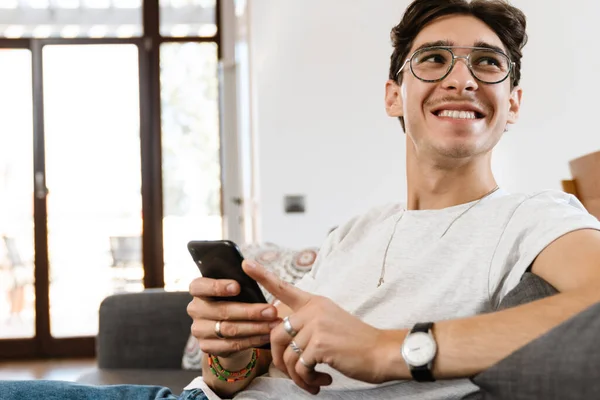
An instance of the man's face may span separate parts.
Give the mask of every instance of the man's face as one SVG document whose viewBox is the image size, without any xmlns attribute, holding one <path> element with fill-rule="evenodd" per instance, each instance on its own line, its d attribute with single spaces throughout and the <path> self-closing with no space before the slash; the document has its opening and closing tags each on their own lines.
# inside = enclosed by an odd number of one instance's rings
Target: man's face
<svg viewBox="0 0 600 400">
<path fill-rule="evenodd" d="M 490 151 L 498 141 L 508 124 L 516 122 L 521 98 L 521 88 L 514 88 L 511 92 L 510 83 L 511 77 L 500 83 L 488 84 L 476 80 L 470 72 L 464 59 L 457 59 L 453 69 L 442 81 L 431 83 L 424 82 L 416 78 L 410 71 L 409 65 L 405 65 L 402 75 L 402 82 L 399 87 L 393 80 L 386 83 L 386 106 L 388 115 L 396 117 L 403 116 L 407 135 L 413 141 L 417 154 L 446 159 L 462 159 L 477 156 Z M 506 49 L 497 35 L 482 21 L 471 16 L 452 15 L 437 19 L 425 27 L 415 39 L 408 56 L 424 44 L 442 41 L 454 46 L 480 46 L 484 43 L 500 48 L 506 54 Z M 470 49 L 452 49 L 457 56 L 469 55 Z M 451 112 L 458 110 L 468 113 Z"/>
</svg>

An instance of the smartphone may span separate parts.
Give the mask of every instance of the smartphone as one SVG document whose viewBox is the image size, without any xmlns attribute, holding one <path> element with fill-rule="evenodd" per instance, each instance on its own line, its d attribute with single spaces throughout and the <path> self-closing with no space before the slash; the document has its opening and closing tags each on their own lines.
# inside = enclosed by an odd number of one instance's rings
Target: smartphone
<svg viewBox="0 0 600 400">
<path fill-rule="evenodd" d="M 228 297 L 215 297 L 214 301 L 227 301 L 249 303 L 267 303 L 262 291 L 255 280 L 250 277 L 243 271 L 242 266 L 243 257 L 238 247 L 234 242 L 226 240 L 219 241 L 190 241 L 188 244 L 188 249 L 193 259 L 200 271 L 203 277 L 215 279 L 231 279 L 238 282 L 241 288 L 239 295 Z M 270 350 L 270 342 L 259 347 L 262 349 Z"/>
<path fill-rule="evenodd" d="M 190 241 L 188 244 L 188 249 L 193 259 L 200 271 L 203 277 L 215 279 L 230 279 L 238 282 L 241 288 L 239 295 L 228 297 L 217 297 L 213 299 L 216 301 L 227 301 L 249 303 L 267 303 L 262 291 L 255 280 L 250 277 L 243 271 L 242 266 L 243 257 L 238 247 L 234 242 L 227 240 L 222 240 L 218 241 Z"/>
</svg>

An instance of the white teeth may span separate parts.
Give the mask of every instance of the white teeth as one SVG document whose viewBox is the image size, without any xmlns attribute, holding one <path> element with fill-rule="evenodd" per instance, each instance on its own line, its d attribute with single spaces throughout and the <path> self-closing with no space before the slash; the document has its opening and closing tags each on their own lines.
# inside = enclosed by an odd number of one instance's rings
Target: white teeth
<svg viewBox="0 0 600 400">
<path fill-rule="evenodd" d="M 476 119 L 476 116 L 475 112 L 471 111 L 467 111 L 447 110 L 440 110 L 437 115 L 441 117 L 446 117 L 458 119 Z"/>
</svg>

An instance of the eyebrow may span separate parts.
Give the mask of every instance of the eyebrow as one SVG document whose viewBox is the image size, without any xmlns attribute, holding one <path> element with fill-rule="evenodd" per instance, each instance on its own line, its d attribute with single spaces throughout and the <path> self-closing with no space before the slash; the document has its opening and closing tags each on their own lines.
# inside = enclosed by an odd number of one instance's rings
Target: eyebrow
<svg viewBox="0 0 600 400">
<path fill-rule="evenodd" d="M 447 40 L 437 40 L 439 41 L 426 42 L 421 45 L 417 48 L 414 50 L 416 51 L 420 50 L 424 48 L 433 47 L 449 47 L 454 46 L 456 45 L 452 42 Z"/>
<path fill-rule="evenodd" d="M 456 46 L 454 42 L 447 40 L 440 40 L 436 41 L 428 42 L 424 43 L 414 50 L 416 51 L 420 50 L 424 48 L 433 47 L 450 47 L 454 46 L 459 47 L 461 46 Z M 506 54 L 506 51 L 499 46 L 493 45 L 484 41 L 479 40 L 475 42 L 474 47 L 480 47 L 487 48 Z"/>
<path fill-rule="evenodd" d="M 474 45 L 476 47 L 482 47 L 492 49 L 504 54 L 506 54 L 506 50 L 498 46 L 490 44 L 484 41 L 476 41 Z"/>
</svg>

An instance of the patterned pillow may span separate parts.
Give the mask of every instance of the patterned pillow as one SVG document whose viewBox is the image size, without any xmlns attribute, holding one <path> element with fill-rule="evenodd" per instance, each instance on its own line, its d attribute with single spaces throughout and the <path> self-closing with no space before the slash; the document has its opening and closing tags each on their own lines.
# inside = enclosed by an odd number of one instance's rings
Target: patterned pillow
<svg viewBox="0 0 600 400">
<path fill-rule="evenodd" d="M 318 252 L 318 248 L 309 248 L 299 251 L 284 248 L 271 243 L 265 243 L 242 246 L 240 249 L 245 258 L 255 260 L 278 275 L 283 280 L 293 284 L 310 271 L 316 259 Z M 186 370 L 201 370 L 202 353 L 195 338 L 191 334 L 183 353 L 182 364 L 182 368 Z M 275 300 L 272 295 L 259 285 L 268 302 L 271 303 Z"/>
</svg>

